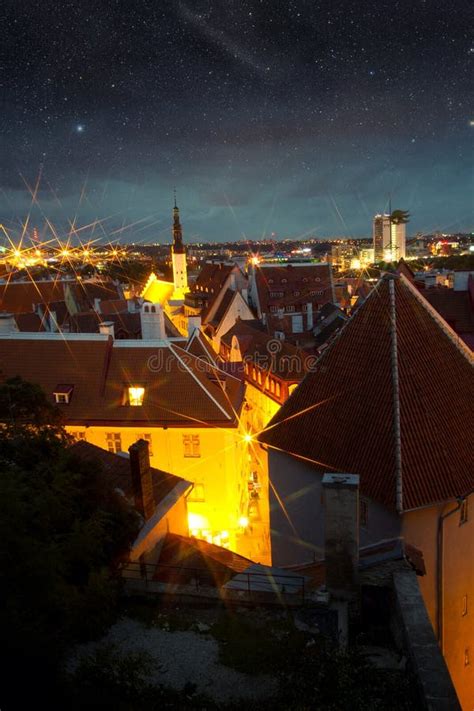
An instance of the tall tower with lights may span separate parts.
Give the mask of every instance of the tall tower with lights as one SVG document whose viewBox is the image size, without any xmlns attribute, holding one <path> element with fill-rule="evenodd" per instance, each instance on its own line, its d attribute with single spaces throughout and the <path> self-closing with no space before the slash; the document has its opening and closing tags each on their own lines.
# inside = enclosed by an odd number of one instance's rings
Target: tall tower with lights
<svg viewBox="0 0 474 711">
<path fill-rule="evenodd" d="M 172 234 L 173 234 L 172 257 L 173 278 L 175 293 L 177 292 L 184 295 L 188 288 L 187 275 L 186 253 L 183 241 L 181 223 L 180 225 L 179 209 L 176 202 L 176 193 L 175 191 L 174 200 Z"/>
</svg>

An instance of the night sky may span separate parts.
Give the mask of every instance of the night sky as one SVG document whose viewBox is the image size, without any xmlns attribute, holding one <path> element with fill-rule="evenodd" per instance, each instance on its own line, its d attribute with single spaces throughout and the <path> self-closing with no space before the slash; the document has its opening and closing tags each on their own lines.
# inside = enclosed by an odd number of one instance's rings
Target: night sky
<svg viewBox="0 0 474 711">
<path fill-rule="evenodd" d="M 389 192 L 394 207 L 411 210 L 409 233 L 436 230 L 452 231 L 473 229 L 472 143 L 474 124 L 472 72 L 474 41 L 468 32 L 474 18 L 468 0 L 385 0 L 369 2 L 365 0 L 188 0 L 184 2 L 161 0 L 53 0 L 3 0 L 0 11 L 2 25 L 0 219 L 10 229 L 26 218 L 32 200 L 24 182 L 33 186 L 41 170 L 41 184 L 30 222 L 41 227 L 45 216 L 63 230 L 74 217 L 80 225 L 102 217 L 107 235 L 121 226 L 139 223 L 122 231 L 124 240 L 169 241 L 173 189 L 176 185 L 186 240 L 233 240 L 271 236 L 369 236 L 373 214 L 386 208 Z"/>
</svg>

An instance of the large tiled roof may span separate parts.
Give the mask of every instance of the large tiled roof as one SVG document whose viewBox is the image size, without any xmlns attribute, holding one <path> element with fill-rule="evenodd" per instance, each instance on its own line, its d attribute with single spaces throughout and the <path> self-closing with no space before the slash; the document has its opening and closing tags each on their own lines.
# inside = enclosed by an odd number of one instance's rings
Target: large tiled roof
<svg viewBox="0 0 474 711">
<path fill-rule="evenodd" d="M 253 319 L 245 320 L 238 318 L 233 326 L 221 337 L 221 341 L 229 347 L 232 345 L 232 339 L 234 335 L 238 337 L 247 336 L 253 338 L 258 334 L 267 333 L 267 329 L 259 319 Z"/>
<path fill-rule="evenodd" d="M 13 337 L 0 337 L 0 381 L 18 375 L 27 380 L 39 384 L 51 398 L 58 382 L 74 385 L 70 403 L 57 406 L 62 410 L 66 423 L 127 426 L 143 425 L 204 427 L 209 426 L 234 426 L 243 401 L 243 387 L 240 381 L 195 357 L 175 345 L 137 344 L 117 341 L 96 335 L 89 339 L 79 336 L 27 336 L 19 334 Z M 145 397 L 143 406 L 128 406 L 123 404 L 126 387 L 132 385 L 145 386 Z"/>
<path fill-rule="evenodd" d="M 269 313 L 271 306 L 284 307 L 294 304 L 296 312 L 302 310 L 297 306 L 310 302 L 326 303 L 333 300 L 330 264 L 315 264 L 306 265 L 292 264 L 273 266 L 264 265 L 255 269 L 255 276 L 260 308 L 263 313 Z"/>
<path fill-rule="evenodd" d="M 225 282 L 236 266 L 235 264 L 227 264 L 223 262 L 206 262 L 197 277 L 195 282 L 190 289 L 193 291 L 199 291 L 203 290 L 213 294 L 218 292 L 223 286 Z"/>
<path fill-rule="evenodd" d="M 81 311 L 86 311 L 90 309 L 94 309 L 96 299 L 105 301 L 116 300 L 122 297 L 119 287 L 113 281 L 108 279 L 98 281 L 87 281 L 77 282 L 69 286 L 70 292 L 80 312 Z"/>
<path fill-rule="evenodd" d="M 33 310 L 33 305 L 41 303 L 48 305 L 52 302 L 64 300 L 64 285 L 70 282 L 54 281 L 35 281 L 20 282 L 10 281 L 9 283 L 0 285 L 0 312 L 16 313 L 31 313 Z"/>
<path fill-rule="evenodd" d="M 474 486 L 474 450 L 472 446 L 474 387 L 472 355 L 413 285 L 404 277 L 391 276 L 383 279 L 322 355 L 313 371 L 309 373 L 260 436 L 261 441 L 275 448 L 307 460 L 318 471 L 339 471 L 360 474 L 362 494 L 379 501 L 392 509 L 407 510 L 454 498 L 465 493 Z M 401 497 L 396 497 L 397 483 L 401 485 Z"/>
<path fill-rule="evenodd" d="M 204 324 L 212 314 L 215 306 L 219 309 L 220 305 L 219 299 L 227 299 L 227 295 L 221 293 L 227 281 L 232 273 L 238 270 L 237 265 L 233 263 L 229 264 L 222 262 L 206 262 L 193 285 L 191 285 L 191 292 L 204 298 L 205 304 L 202 309 L 201 317 Z M 227 309 L 228 303 L 225 307 Z"/>
<path fill-rule="evenodd" d="M 133 504 L 134 496 L 129 456 L 111 453 L 86 441 L 80 441 L 71 445 L 71 451 L 83 461 L 94 465 L 98 463 L 106 479 L 107 484 L 114 489 L 119 489 L 129 501 Z M 180 483 L 185 480 L 156 468 L 151 468 L 154 501 L 156 506 Z"/>
</svg>

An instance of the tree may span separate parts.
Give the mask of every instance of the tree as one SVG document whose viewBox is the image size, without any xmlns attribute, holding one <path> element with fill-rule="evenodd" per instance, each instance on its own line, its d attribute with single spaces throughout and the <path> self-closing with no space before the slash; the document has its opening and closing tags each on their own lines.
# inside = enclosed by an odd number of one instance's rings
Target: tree
<svg viewBox="0 0 474 711">
<path fill-rule="evenodd" d="M 14 429 L 19 427 L 30 426 L 37 429 L 46 427 L 59 428 L 61 423 L 61 412 L 47 398 L 40 386 L 25 381 L 18 376 L 7 380 L 0 387 L 0 421 L 10 428 Z"/>
<path fill-rule="evenodd" d="M 64 650 L 75 641 L 88 639 L 100 632 L 113 618 L 119 589 L 112 573 L 114 565 L 127 551 L 138 530 L 138 518 L 134 510 L 110 487 L 100 467 L 84 463 L 74 452 L 68 437 L 59 423 L 57 412 L 40 389 L 17 378 L 0 386 L 0 418 L 5 423 L 0 440 L 0 550 L 2 577 L 0 589 L 0 636 L 7 665 L 6 679 L 15 678 L 17 669 L 27 667 L 29 683 L 41 685 L 56 678 Z M 22 690 L 15 685 L 10 690 L 10 704 Z"/>
<path fill-rule="evenodd" d="M 405 224 L 409 222 L 410 216 L 409 211 L 399 210 L 394 210 L 390 215 L 390 222 L 393 224 Z"/>
</svg>

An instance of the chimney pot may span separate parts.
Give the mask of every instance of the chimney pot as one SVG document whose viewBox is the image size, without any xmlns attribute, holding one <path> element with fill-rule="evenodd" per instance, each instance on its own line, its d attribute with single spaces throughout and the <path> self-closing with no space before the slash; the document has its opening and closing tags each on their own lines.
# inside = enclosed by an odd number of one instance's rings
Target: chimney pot
<svg viewBox="0 0 474 711">
<path fill-rule="evenodd" d="M 104 321 L 99 323 L 99 329 L 100 333 L 104 335 L 108 335 L 112 336 L 113 339 L 114 337 L 114 323 L 111 321 Z"/>
</svg>

